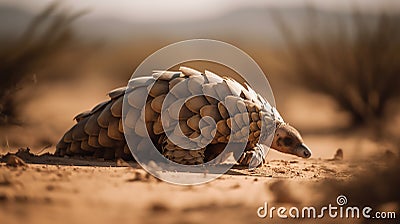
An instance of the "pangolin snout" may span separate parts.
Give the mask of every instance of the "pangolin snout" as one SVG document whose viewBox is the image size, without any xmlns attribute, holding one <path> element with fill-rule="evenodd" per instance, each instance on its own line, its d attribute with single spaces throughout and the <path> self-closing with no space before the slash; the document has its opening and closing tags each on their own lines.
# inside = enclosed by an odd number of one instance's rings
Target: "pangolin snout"
<svg viewBox="0 0 400 224">
<path fill-rule="evenodd" d="M 312 154 L 310 149 L 303 143 L 304 144 L 302 144 L 298 147 L 296 151 L 297 151 L 297 155 L 304 158 L 309 158 L 311 155 Z"/>
</svg>

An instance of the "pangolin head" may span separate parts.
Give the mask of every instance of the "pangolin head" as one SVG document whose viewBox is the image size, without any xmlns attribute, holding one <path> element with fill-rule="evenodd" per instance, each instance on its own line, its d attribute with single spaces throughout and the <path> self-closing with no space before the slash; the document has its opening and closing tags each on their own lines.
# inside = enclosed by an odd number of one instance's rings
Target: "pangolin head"
<svg viewBox="0 0 400 224">
<path fill-rule="evenodd" d="M 272 148 L 283 153 L 292 154 L 301 157 L 305 158 L 309 158 L 311 155 L 311 150 L 305 145 L 303 140 L 300 134 L 295 128 L 288 124 L 284 123 L 281 123 L 277 125 L 271 147 Z"/>
</svg>

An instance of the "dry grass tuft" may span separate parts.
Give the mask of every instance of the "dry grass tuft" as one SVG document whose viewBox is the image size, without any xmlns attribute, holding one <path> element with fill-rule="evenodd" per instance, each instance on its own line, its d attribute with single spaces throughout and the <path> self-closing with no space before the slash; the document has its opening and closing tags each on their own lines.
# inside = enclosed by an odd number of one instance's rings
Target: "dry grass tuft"
<svg viewBox="0 0 400 224">
<path fill-rule="evenodd" d="M 310 8 L 305 31 L 305 38 L 297 38 L 292 27 L 281 16 L 276 14 L 275 18 L 286 42 L 291 58 L 292 72 L 304 86 L 312 90 L 332 97 L 337 103 L 339 107 L 350 113 L 354 125 L 363 125 L 375 123 L 383 118 L 385 114 L 385 110 L 390 102 L 400 97 L 400 16 L 396 14 L 387 14 L 382 12 L 378 15 L 368 15 L 355 10 L 347 20 L 341 15 L 336 14 L 336 18 L 331 21 L 323 23 L 315 9 Z"/>
<path fill-rule="evenodd" d="M 83 12 L 73 14 L 59 10 L 59 4 L 55 3 L 51 4 L 32 20 L 21 37 L 6 45 L 0 45 L 0 52 L 0 124 L 4 125 L 9 124 L 14 124 L 18 123 L 15 98 L 15 92 L 22 88 L 23 85 L 29 82 L 34 83 L 36 80 L 35 70 L 39 68 L 50 61 L 54 55 L 58 53 L 70 45 L 74 37 L 73 31 L 71 25 L 72 22 L 81 16 Z"/>
</svg>

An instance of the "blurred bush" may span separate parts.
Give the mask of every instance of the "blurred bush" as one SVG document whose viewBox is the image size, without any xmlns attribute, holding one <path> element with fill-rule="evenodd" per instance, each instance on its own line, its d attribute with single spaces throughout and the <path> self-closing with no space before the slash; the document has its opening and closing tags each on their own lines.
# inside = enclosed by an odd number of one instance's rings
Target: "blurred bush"
<svg viewBox="0 0 400 224">
<path fill-rule="evenodd" d="M 296 37 L 294 30 L 280 14 L 275 14 L 274 18 L 284 38 L 290 57 L 288 66 L 299 81 L 306 87 L 314 91 L 330 96 L 336 101 L 340 108 L 349 112 L 352 118 L 353 125 L 362 125 L 375 123 L 383 118 L 389 102 L 399 98 L 400 94 L 400 22 L 399 15 L 382 13 L 375 15 L 363 13 L 356 10 L 346 18 L 340 14 L 335 14 L 334 18 L 329 17 L 329 21 L 321 22 L 319 12 L 310 6 L 302 38 Z"/>
<path fill-rule="evenodd" d="M 61 51 L 69 46 L 73 41 L 74 37 L 71 23 L 83 14 L 83 12 L 72 14 L 59 10 L 59 3 L 51 4 L 32 20 L 21 37 L 7 44 L 1 44 L 0 50 L 0 125 L 13 124 L 17 124 L 18 122 L 16 107 L 15 93 L 29 82 L 36 82 L 35 70 L 46 64 L 50 64 L 54 56 Z"/>
</svg>

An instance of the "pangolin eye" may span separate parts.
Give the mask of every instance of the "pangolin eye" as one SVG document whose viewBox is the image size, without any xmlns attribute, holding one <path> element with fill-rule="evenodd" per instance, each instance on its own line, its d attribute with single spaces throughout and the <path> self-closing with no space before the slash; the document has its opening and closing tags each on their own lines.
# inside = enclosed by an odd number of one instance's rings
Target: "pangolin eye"
<svg viewBox="0 0 400 224">
<path fill-rule="evenodd" d="M 293 140 L 291 138 L 287 137 L 286 136 L 283 140 L 284 145 L 287 146 L 291 146 L 293 142 Z"/>
</svg>

